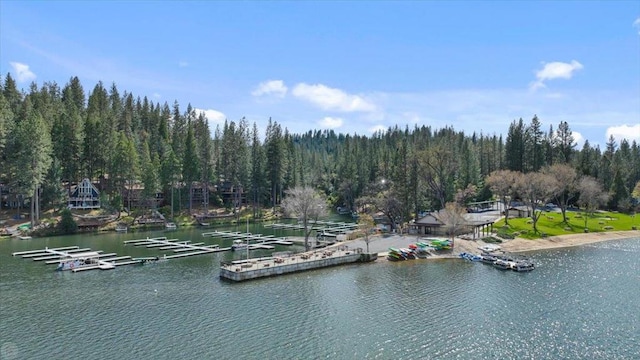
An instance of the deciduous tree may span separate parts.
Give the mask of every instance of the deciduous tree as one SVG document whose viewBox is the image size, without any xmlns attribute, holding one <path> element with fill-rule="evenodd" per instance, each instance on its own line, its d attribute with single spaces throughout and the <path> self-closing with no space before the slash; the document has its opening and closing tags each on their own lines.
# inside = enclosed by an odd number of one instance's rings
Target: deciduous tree
<svg viewBox="0 0 640 360">
<path fill-rule="evenodd" d="M 310 248 L 308 239 L 312 229 L 310 225 L 310 221 L 316 221 L 321 217 L 326 215 L 327 203 L 325 199 L 311 187 L 296 187 L 286 191 L 286 196 L 282 203 L 285 214 L 288 216 L 297 218 L 303 225 L 305 250 L 308 251 Z"/>
<path fill-rule="evenodd" d="M 517 180 L 520 173 L 509 170 L 499 170 L 493 172 L 487 177 L 486 182 L 491 189 L 494 195 L 498 196 L 501 200 L 504 206 L 505 222 L 508 226 L 510 202 L 514 199 L 518 189 Z"/>
<path fill-rule="evenodd" d="M 579 187 L 580 195 L 578 201 L 579 205 L 585 210 L 584 221 L 585 230 L 587 229 L 588 223 L 588 219 L 593 216 L 598 207 L 606 203 L 609 196 L 603 189 L 602 185 L 594 178 L 589 176 L 583 176 L 579 182 Z"/>
<path fill-rule="evenodd" d="M 518 192 L 520 196 L 530 210 L 533 227 L 534 232 L 538 233 L 537 224 L 542 212 L 539 208 L 542 205 L 546 203 L 553 197 L 554 191 L 557 187 L 556 180 L 552 177 L 541 172 L 535 172 L 537 173 L 519 174 L 517 178 L 517 184 Z"/>
<path fill-rule="evenodd" d="M 544 172 L 555 179 L 555 188 L 553 193 L 556 203 L 561 210 L 563 218 L 563 222 L 568 223 L 566 216 L 566 211 L 571 201 L 577 196 L 578 190 L 578 178 L 576 170 L 567 164 L 559 163 L 560 164 L 555 164 L 545 169 Z"/>
</svg>

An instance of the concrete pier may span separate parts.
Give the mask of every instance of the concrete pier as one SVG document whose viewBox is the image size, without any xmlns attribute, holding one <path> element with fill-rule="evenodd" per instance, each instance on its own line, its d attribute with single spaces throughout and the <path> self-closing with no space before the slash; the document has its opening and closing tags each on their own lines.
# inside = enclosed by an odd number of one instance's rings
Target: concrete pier
<svg viewBox="0 0 640 360">
<path fill-rule="evenodd" d="M 359 262 L 373 261 L 377 258 L 377 254 L 371 254 L 363 253 L 362 248 L 352 249 L 344 246 L 340 247 L 309 252 L 294 254 L 287 256 L 275 256 L 267 258 L 252 259 L 228 262 L 222 262 L 220 270 L 220 278 L 236 282 L 285 274 Z"/>
</svg>

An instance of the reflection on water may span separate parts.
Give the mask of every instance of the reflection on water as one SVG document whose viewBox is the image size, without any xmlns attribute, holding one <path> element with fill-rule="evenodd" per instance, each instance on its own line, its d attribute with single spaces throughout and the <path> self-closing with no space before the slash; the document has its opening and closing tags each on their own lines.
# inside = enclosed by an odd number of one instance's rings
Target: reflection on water
<svg viewBox="0 0 640 360">
<path fill-rule="evenodd" d="M 118 358 L 159 358 L 164 359 L 225 358 L 330 358 L 334 359 L 513 358 L 627 359 L 639 357 L 640 290 L 640 239 L 610 242 L 582 247 L 531 253 L 538 269 L 530 273 L 503 272 L 482 264 L 453 260 L 351 265 L 237 284 L 222 282 L 218 279 L 219 261 L 245 256 L 232 252 L 181 259 L 142 266 L 127 266 L 108 271 L 90 271 L 85 273 L 53 272 L 54 267 L 11 256 L 10 252 L 73 244 L 122 255 L 149 256 L 158 250 L 123 246 L 123 240 L 165 235 L 195 242 L 224 243 L 200 237 L 201 229 L 181 229 L 174 232 L 137 233 L 66 237 L 25 241 L 0 239 L 0 358 L 60 358 L 88 354 Z"/>
</svg>

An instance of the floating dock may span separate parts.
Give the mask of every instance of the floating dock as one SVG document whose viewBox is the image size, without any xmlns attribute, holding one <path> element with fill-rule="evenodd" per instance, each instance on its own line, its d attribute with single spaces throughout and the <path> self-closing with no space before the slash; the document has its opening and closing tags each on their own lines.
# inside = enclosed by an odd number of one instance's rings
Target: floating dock
<svg viewBox="0 0 640 360">
<path fill-rule="evenodd" d="M 158 248 L 161 250 L 172 250 L 175 255 L 164 255 L 162 259 L 169 259 L 193 256 L 214 253 L 231 249 L 229 248 L 220 248 L 218 244 L 208 245 L 202 245 L 205 243 L 197 243 L 193 244 L 189 241 L 181 241 L 177 239 L 168 239 L 165 237 L 159 237 L 157 238 L 150 238 L 124 241 L 124 245 L 143 246 L 150 248 Z"/>
<path fill-rule="evenodd" d="M 347 232 L 352 231 L 358 228 L 358 224 L 352 223 L 340 222 L 318 221 L 308 221 L 311 226 L 311 230 L 315 230 L 318 234 L 319 233 L 327 234 L 324 236 L 328 236 L 347 233 Z M 265 224 L 264 227 L 269 228 L 277 229 L 294 230 L 304 230 L 304 226 L 300 224 L 272 223 L 274 224 Z"/>
<path fill-rule="evenodd" d="M 214 231 L 202 233 L 202 237 L 215 237 L 225 239 L 240 240 L 247 241 L 250 250 L 259 249 L 274 249 L 274 245 L 283 245 L 288 246 L 293 245 L 293 242 L 283 237 L 276 237 L 273 235 L 266 235 L 258 234 L 223 231 Z M 254 244 L 250 242 L 254 240 Z"/>
<path fill-rule="evenodd" d="M 12 253 L 12 256 L 20 256 L 24 258 L 30 258 L 34 261 L 42 261 L 46 264 L 59 264 L 58 270 L 70 270 L 75 273 L 76 272 L 90 270 L 108 270 L 113 269 L 117 266 L 136 264 L 141 263 L 129 256 L 118 256 L 114 253 L 105 254 L 101 251 L 93 251 L 88 248 L 80 248 L 77 246 L 67 246 L 69 247 L 49 248 L 35 250 L 16 252 Z"/>
<path fill-rule="evenodd" d="M 341 246 L 334 248 L 302 253 L 251 259 L 228 262 L 222 262 L 220 270 L 220 278 L 226 280 L 237 282 L 298 272 L 352 263 L 374 261 L 377 257 L 377 253 L 371 254 L 363 253 L 362 248 L 350 249 L 346 246 Z"/>
</svg>

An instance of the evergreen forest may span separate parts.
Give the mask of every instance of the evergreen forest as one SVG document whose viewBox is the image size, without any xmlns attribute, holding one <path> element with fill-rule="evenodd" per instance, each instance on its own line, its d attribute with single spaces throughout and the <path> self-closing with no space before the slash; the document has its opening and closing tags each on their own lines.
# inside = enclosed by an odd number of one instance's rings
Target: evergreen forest
<svg viewBox="0 0 640 360">
<path fill-rule="evenodd" d="M 204 113 L 197 113 L 191 105 L 159 103 L 99 82 L 87 92 L 76 76 L 61 88 L 55 83 L 31 84 L 29 91 L 19 90 L 10 73 L 0 80 L 0 184 L 5 199 L 17 199 L 20 206 L 30 206 L 36 222 L 41 211 L 64 209 L 70 188 L 86 177 L 98 185 L 104 206 L 116 210 L 131 207 L 125 200 L 127 191 L 137 186 L 143 198 L 151 200 L 163 193 L 165 207 L 172 198 L 174 210 L 183 211 L 212 206 L 232 208 L 244 204 L 258 215 L 262 209 L 279 207 L 288 189 L 300 186 L 312 187 L 325 196 L 331 205 L 356 211 L 365 203 L 383 202 L 380 207 L 394 224 L 406 223 L 423 211 L 442 209 L 452 201 L 476 202 L 492 199 L 494 195 L 487 180 L 491 174 L 506 170 L 525 174 L 538 173 L 554 165 L 567 165 L 580 177 L 594 179 L 608 195 L 603 207 L 629 213 L 637 203 L 631 195 L 640 180 L 640 149 L 638 143 L 610 138 L 603 149 L 588 142 L 578 149 L 568 123 L 545 124 L 534 114 L 522 114 L 532 120 L 517 119 L 505 124 L 506 136 L 458 131 L 451 127 L 437 129 L 426 125 L 401 128 L 395 127 L 370 135 L 342 134 L 329 130 L 312 130 L 294 135 L 278 123 L 276 113 L 263 132 L 245 119 L 228 120 L 212 129 Z M 205 192 L 205 201 L 193 202 L 194 188 L 213 189 L 221 185 L 233 190 L 236 197 L 224 198 L 215 191 Z M 158 206 L 154 201 L 142 201 L 139 208 Z M 0 210 L 13 205 L 8 201 L 1 201 Z"/>
</svg>

